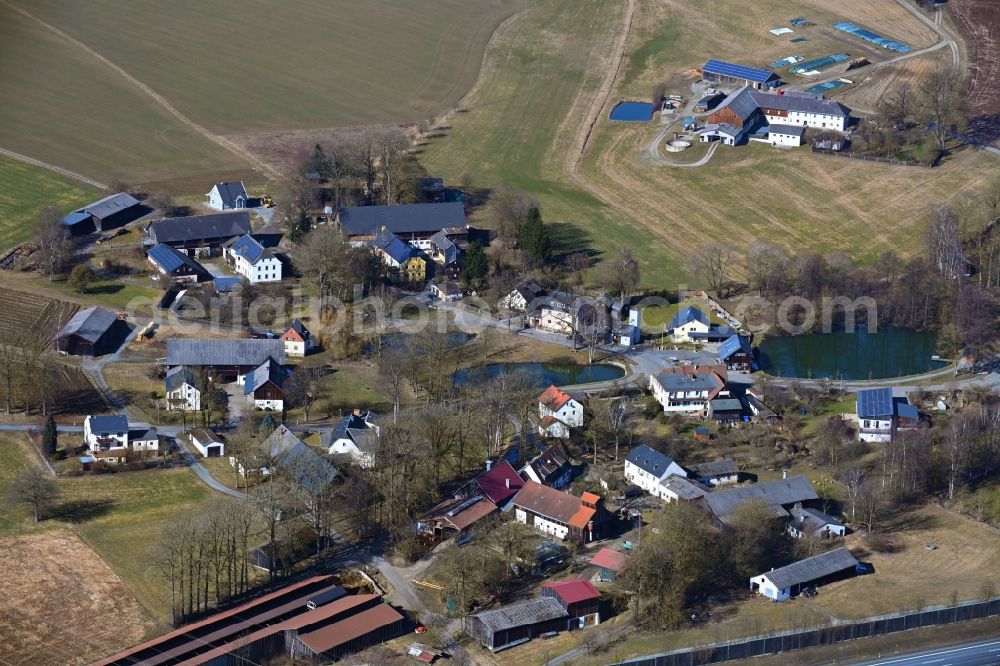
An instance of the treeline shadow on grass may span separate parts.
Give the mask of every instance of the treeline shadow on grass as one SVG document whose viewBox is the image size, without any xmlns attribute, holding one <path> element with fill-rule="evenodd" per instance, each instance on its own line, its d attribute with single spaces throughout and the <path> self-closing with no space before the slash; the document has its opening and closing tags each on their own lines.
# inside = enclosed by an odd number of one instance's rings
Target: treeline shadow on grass
<svg viewBox="0 0 1000 666">
<path fill-rule="evenodd" d="M 115 505 L 114 500 L 104 499 L 82 499 L 63 502 L 57 506 L 53 512 L 53 517 L 72 523 L 85 523 L 108 514 Z"/>
</svg>

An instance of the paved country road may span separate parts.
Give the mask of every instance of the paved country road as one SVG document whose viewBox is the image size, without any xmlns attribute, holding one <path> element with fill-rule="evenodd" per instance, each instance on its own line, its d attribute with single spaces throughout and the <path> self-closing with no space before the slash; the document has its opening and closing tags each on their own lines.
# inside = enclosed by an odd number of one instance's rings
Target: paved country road
<svg viewBox="0 0 1000 666">
<path fill-rule="evenodd" d="M 985 640 L 953 647 L 939 648 L 918 652 L 866 661 L 854 662 L 849 666 L 994 666 L 1000 663 L 1000 636 Z"/>
</svg>

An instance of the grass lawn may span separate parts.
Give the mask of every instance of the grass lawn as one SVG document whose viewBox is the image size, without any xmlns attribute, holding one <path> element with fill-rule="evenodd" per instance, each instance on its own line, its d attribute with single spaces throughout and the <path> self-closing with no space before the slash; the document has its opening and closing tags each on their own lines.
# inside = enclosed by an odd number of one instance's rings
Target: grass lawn
<svg viewBox="0 0 1000 666">
<path fill-rule="evenodd" d="M 6 433 L 0 433 L 0 496 L 5 498 L 11 483 L 18 475 L 32 465 L 38 462 L 32 458 L 26 436 L 20 433 Z M 18 505 L 11 507 L 5 507 L 0 513 L 0 535 L 16 532 L 30 520 L 30 511 L 24 505 Z"/>
<path fill-rule="evenodd" d="M 668 326 L 681 308 L 689 305 L 697 308 L 709 315 L 712 324 L 729 325 L 725 321 L 718 317 L 707 303 L 699 301 L 689 301 L 665 306 L 651 306 L 642 309 L 642 322 L 644 330 L 652 332 L 662 332 L 664 325 Z"/>
<path fill-rule="evenodd" d="M 62 177 L 50 171 L 21 162 L 4 156 L 0 156 L 0 252 L 11 248 L 30 237 L 33 224 L 40 210 L 47 206 L 55 206 L 65 213 L 101 197 L 97 190 Z"/>
<path fill-rule="evenodd" d="M 110 566 L 151 614 L 162 621 L 168 616 L 169 592 L 151 566 L 155 544 L 164 526 L 175 516 L 197 511 L 211 503 L 228 500 L 210 492 L 188 469 L 174 468 L 68 478 L 60 480 L 67 512 L 59 518 L 73 525 L 74 529 Z"/>
</svg>

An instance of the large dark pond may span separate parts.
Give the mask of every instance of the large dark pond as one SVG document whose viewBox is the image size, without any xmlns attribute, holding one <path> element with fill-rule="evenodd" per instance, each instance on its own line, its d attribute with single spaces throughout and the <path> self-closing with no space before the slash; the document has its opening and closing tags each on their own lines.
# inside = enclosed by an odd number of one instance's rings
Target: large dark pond
<svg viewBox="0 0 1000 666">
<path fill-rule="evenodd" d="M 550 385 L 564 386 L 620 379 L 625 376 L 625 370 L 619 366 L 604 364 L 584 365 L 553 363 L 497 363 L 461 370 L 455 373 L 454 380 L 457 386 L 485 382 L 503 373 L 522 373 L 529 377 L 532 384 L 544 389 Z"/>
<path fill-rule="evenodd" d="M 759 346 L 758 362 L 761 369 L 769 374 L 784 377 L 860 380 L 887 378 L 923 373 L 943 367 L 945 362 L 932 360 L 936 347 L 936 336 L 932 333 L 901 329 L 882 329 L 875 333 L 861 330 L 855 333 L 835 333 L 768 337 Z"/>
</svg>

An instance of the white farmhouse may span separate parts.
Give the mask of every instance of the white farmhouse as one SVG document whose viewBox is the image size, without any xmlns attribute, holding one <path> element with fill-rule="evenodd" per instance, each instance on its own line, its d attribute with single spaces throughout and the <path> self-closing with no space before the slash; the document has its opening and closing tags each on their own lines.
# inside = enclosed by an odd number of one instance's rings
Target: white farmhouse
<svg viewBox="0 0 1000 666">
<path fill-rule="evenodd" d="M 529 304 L 544 293 L 542 287 L 537 283 L 533 281 L 526 281 L 517 286 L 512 292 L 500 300 L 498 305 L 502 309 L 513 310 L 523 312 L 527 310 Z"/>
<path fill-rule="evenodd" d="M 661 499 L 674 499 L 667 496 L 660 484 L 671 476 L 687 477 L 687 472 L 669 456 L 658 452 L 645 445 L 640 445 L 631 450 L 626 458 L 624 466 L 624 475 L 627 481 L 637 486 L 646 492 Z"/>
<path fill-rule="evenodd" d="M 123 415 L 95 416 L 90 415 L 84 419 L 84 439 L 88 449 L 95 452 L 116 449 L 127 449 L 128 445 L 129 429 L 127 417 Z"/>
<path fill-rule="evenodd" d="M 776 124 L 770 124 L 768 130 L 768 141 L 774 146 L 798 147 L 802 145 L 802 141 L 805 130 L 805 127 L 799 126 Z"/>
<path fill-rule="evenodd" d="M 760 109 L 769 125 L 794 125 L 822 129 L 830 129 L 844 132 L 851 116 L 849 110 L 838 102 L 810 93 L 790 91 L 781 91 L 777 93 L 770 93 L 749 89 L 743 94 L 748 94 Z"/>
<path fill-rule="evenodd" d="M 185 366 L 177 366 L 172 368 L 167 372 L 165 380 L 166 390 L 166 406 L 168 410 L 199 411 L 201 406 L 201 395 L 195 374 Z"/>
<path fill-rule="evenodd" d="M 223 181 L 214 185 L 211 191 L 207 194 L 209 207 L 221 211 L 247 208 L 249 204 L 249 198 L 242 182 L 227 182 Z"/>
<path fill-rule="evenodd" d="M 692 333 L 708 333 L 710 329 L 710 319 L 704 312 L 697 308 L 689 306 L 679 311 L 673 319 L 671 324 L 673 341 L 679 343 L 693 342 Z"/>
<path fill-rule="evenodd" d="M 539 396 L 539 434 L 543 436 L 564 438 L 569 436 L 569 428 L 576 427 L 582 427 L 584 423 L 583 406 L 581 402 L 569 394 L 554 386 L 550 386 Z"/>
<path fill-rule="evenodd" d="M 130 432 L 129 437 L 131 450 L 137 452 L 154 453 L 159 450 L 159 437 L 156 428 L 149 428 Z"/>
<path fill-rule="evenodd" d="M 875 389 L 865 389 L 857 391 L 856 412 L 859 440 L 869 442 L 890 442 L 899 429 L 911 429 L 919 426 L 919 412 L 916 406 L 909 404 L 905 398 L 894 399 L 891 388 L 879 388 Z"/>
<path fill-rule="evenodd" d="M 250 235 L 246 234 L 227 243 L 224 247 L 224 255 L 236 272 L 244 277 L 252 284 L 272 282 L 279 282 L 282 278 L 282 265 L 279 259 Z"/>
<path fill-rule="evenodd" d="M 668 370 L 652 375 L 649 387 L 653 396 L 666 412 L 678 412 L 692 414 L 707 412 L 709 402 L 721 394 L 725 388 L 725 377 L 720 370 L 704 367 L 696 367 L 692 372 Z"/>
<path fill-rule="evenodd" d="M 333 431 L 328 431 L 321 434 L 321 444 L 330 456 L 345 456 L 360 467 L 368 469 L 374 466 L 380 431 L 375 419 L 375 415 L 370 412 L 355 408 L 352 413 L 343 419 Z"/>
<path fill-rule="evenodd" d="M 580 497 L 528 480 L 512 499 L 515 521 L 528 525 L 543 533 L 562 540 L 570 540 L 577 543 L 588 543 L 598 538 L 603 509 L 602 501 L 599 496 L 586 492 Z"/>
<path fill-rule="evenodd" d="M 787 527 L 788 535 L 798 539 L 811 537 L 816 538 L 824 538 L 841 537 L 846 534 L 846 528 L 840 520 L 821 511 L 801 506 L 801 504 L 797 504 L 789 511 L 791 519 Z"/>
</svg>

